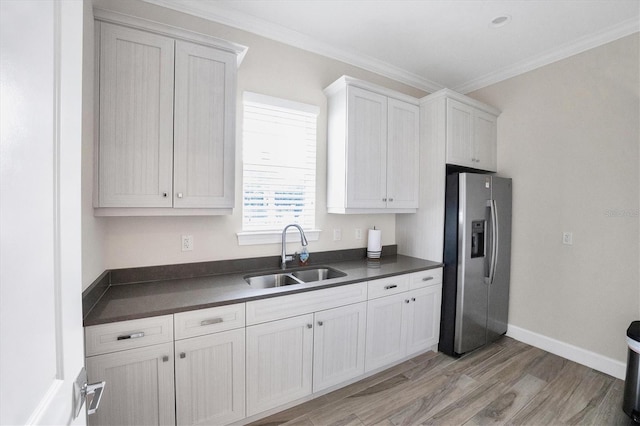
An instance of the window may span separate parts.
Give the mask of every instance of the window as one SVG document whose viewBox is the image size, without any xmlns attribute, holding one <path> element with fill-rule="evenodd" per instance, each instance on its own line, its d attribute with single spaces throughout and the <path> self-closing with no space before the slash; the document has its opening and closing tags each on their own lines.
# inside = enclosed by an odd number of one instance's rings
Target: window
<svg viewBox="0 0 640 426">
<path fill-rule="evenodd" d="M 315 228 L 316 162 L 316 126 L 318 107 L 253 93 L 245 92 L 243 99 L 244 108 L 243 139 L 243 231 L 281 231 L 288 223 L 297 223 L 306 230 Z"/>
</svg>

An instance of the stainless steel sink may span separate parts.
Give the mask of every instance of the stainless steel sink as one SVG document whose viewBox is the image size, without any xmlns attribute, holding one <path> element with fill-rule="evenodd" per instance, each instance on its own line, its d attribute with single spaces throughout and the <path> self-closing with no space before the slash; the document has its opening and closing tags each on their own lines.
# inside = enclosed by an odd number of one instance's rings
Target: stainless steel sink
<svg viewBox="0 0 640 426">
<path fill-rule="evenodd" d="M 293 270 L 289 272 L 269 273 L 250 275 L 243 277 L 248 284 L 256 288 L 270 288 L 298 284 L 302 284 L 346 276 L 347 274 L 334 268 L 324 267 L 314 267 L 303 269 Z"/>
<path fill-rule="evenodd" d="M 311 282 L 318 281 L 346 276 L 346 273 L 332 268 L 324 267 L 319 268 L 308 269 L 293 271 L 292 274 L 295 277 L 305 282 Z"/>
<path fill-rule="evenodd" d="M 304 282 L 298 279 L 289 273 L 274 273 L 270 274 L 251 276 L 245 276 L 244 278 L 252 287 L 259 288 L 266 288 L 277 287 L 295 284 L 303 284 Z"/>
</svg>

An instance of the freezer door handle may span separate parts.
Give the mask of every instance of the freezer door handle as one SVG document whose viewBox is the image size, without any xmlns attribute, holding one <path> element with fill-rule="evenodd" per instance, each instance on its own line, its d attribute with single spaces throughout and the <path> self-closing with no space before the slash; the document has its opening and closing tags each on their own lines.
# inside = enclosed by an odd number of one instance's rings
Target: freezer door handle
<svg viewBox="0 0 640 426">
<path fill-rule="evenodd" d="M 491 217 L 491 225 L 492 231 L 491 242 L 492 240 L 491 249 L 491 256 L 489 272 L 489 276 L 487 280 L 487 284 L 492 284 L 495 277 L 495 273 L 497 265 L 497 261 L 499 241 L 498 221 L 497 206 L 494 199 L 488 201 L 490 207 Z"/>
</svg>

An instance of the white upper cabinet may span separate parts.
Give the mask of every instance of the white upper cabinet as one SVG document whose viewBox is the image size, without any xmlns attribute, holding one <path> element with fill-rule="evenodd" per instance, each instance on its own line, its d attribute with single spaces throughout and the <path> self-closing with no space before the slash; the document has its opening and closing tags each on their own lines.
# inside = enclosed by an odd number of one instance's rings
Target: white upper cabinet
<svg viewBox="0 0 640 426">
<path fill-rule="evenodd" d="M 99 198 L 101 207 L 171 207 L 173 156 L 173 91 L 174 69 L 174 40 L 167 37 L 106 23 L 100 25 L 100 79 L 99 174 Z"/>
<path fill-rule="evenodd" d="M 497 145 L 497 112 L 486 111 L 469 103 L 465 103 L 447 96 L 446 103 L 446 163 L 493 172 L 497 171 L 496 149 Z"/>
<path fill-rule="evenodd" d="M 352 208 L 385 208 L 387 173 L 386 167 L 387 159 L 387 97 L 355 87 L 350 87 L 348 91 L 347 110 L 347 158 L 346 171 L 353 170 L 346 178 L 346 204 Z"/>
<path fill-rule="evenodd" d="M 419 107 L 416 99 L 358 80 L 344 76 L 325 89 L 328 100 L 328 163 L 327 204 L 329 213 L 414 213 L 418 206 Z"/>
<path fill-rule="evenodd" d="M 175 76 L 174 207 L 181 208 L 189 207 L 202 208 L 233 208 L 234 200 L 234 119 L 236 74 L 235 69 L 235 55 L 212 48 L 182 41 L 176 41 Z"/>
<path fill-rule="evenodd" d="M 419 157 L 419 107 L 415 105 L 395 99 L 388 98 L 388 130 L 387 185 L 388 207 L 414 209 L 418 207 L 418 201 L 419 173 L 418 169 Z"/>
<path fill-rule="evenodd" d="M 235 104 L 237 62 L 244 49 L 234 44 L 145 21 L 96 10 L 97 100 L 96 104 L 98 128 L 96 144 L 94 203 L 96 215 L 155 215 L 230 214 L 234 206 Z"/>
</svg>

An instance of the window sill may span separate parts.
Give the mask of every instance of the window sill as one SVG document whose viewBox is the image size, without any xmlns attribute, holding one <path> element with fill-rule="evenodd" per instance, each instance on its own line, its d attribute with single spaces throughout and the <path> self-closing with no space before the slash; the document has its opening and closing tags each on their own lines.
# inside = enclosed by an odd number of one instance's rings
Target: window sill
<svg viewBox="0 0 640 426">
<path fill-rule="evenodd" d="M 276 244 L 281 244 L 282 238 L 282 231 L 244 231 L 237 233 L 238 243 L 240 245 Z M 288 242 L 300 242 L 300 235 L 297 229 L 293 228 L 287 231 L 286 240 Z M 317 241 L 322 230 L 316 229 L 303 231 L 308 241 Z"/>
</svg>

